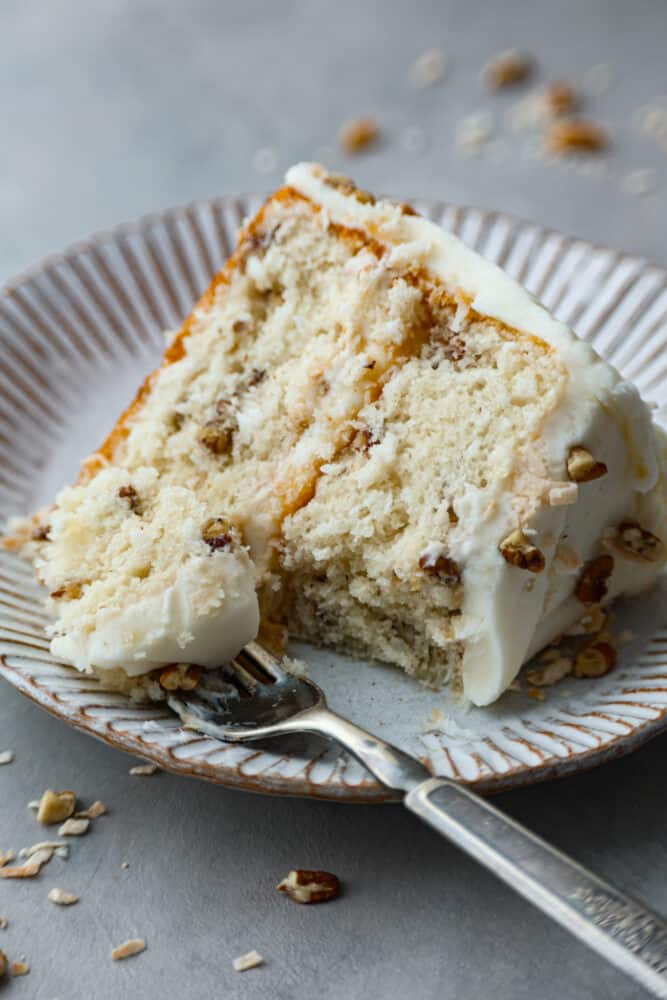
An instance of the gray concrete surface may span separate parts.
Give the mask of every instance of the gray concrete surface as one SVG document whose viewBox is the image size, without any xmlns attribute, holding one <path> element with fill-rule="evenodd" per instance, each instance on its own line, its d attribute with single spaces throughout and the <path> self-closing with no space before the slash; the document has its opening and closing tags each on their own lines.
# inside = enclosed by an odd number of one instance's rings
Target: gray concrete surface
<svg viewBox="0 0 667 1000">
<path fill-rule="evenodd" d="M 192 0 L 189 4 L 151 0 L 5 0 L 0 7 L 0 279 L 93 230 L 174 203 L 230 190 L 270 188 L 290 161 L 320 155 L 367 186 L 402 195 L 417 193 L 504 209 L 667 264 L 667 156 L 632 124 L 632 111 L 667 91 L 664 57 L 667 9 L 660 0 L 365 2 Z M 0 944 L 13 958 L 25 953 L 32 971 L 0 993 L 37 1000 L 139 998 L 334 1000 L 412 997 L 416 1000 L 563 1000 L 641 997 L 642 993 L 397 807 L 364 808 L 255 797 L 164 774 L 130 779 L 128 758 L 44 715 L 3 683 L 0 692 L 0 749 L 14 749 L 15 763 L 0 769 L 0 847 L 29 845 L 43 835 L 26 806 L 46 786 L 75 788 L 83 799 L 102 798 L 112 811 L 73 847 L 70 861 L 55 860 L 34 882 L 0 883 L 0 912 L 11 920 Z M 667 913 L 664 738 L 599 771 L 501 797 L 506 810 L 604 874 Z M 525 47 L 538 57 L 542 78 L 582 78 L 587 68 L 600 61 L 615 67 L 616 83 L 587 107 L 614 129 L 614 146 L 600 173 L 546 165 L 522 154 L 524 140 L 498 132 L 505 146 L 472 161 L 457 156 L 453 136 L 460 117 L 484 107 L 501 113 L 515 97 L 486 98 L 477 79 L 484 58 L 509 45 Z M 345 881 L 345 896 L 330 906 L 299 909 L 273 891 L 274 883 L 292 866 L 330 868 Z M 341 120 L 364 113 L 376 114 L 385 134 L 380 147 L 353 162 L 331 149 Z M 451 57 L 448 82 L 427 92 L 414 92 L 407 77 L 414 57 L 428 46 L 438 46 Z M 650 166 L 658 168 L 658 190 L 641 199 L 623 193 L 625 173 Z M 123 965 L 110 962 L 110 947 L 135 934 L 147 938 L 148 951 Z M 265 955 L 265 967 L 237 976 L 230 960 L 251 947 Z M 55 908 L 45 898 L 53 884 L 77 892 L 82 900 L 71 909 Z M 276 149 L 276 170 L 262 176 L 253 169 L 253 156 L 262 146 Z M 402 147 L 406 127 L 421 127 L 428 147 L 419 155 Z"/>
</svg>

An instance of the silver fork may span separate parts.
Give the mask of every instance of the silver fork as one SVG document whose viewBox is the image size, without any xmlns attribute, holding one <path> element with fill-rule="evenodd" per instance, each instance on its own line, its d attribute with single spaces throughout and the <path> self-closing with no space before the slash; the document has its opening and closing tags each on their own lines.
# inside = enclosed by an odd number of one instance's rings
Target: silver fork
<svg viewBox="0 0 667 1000">
<path fill-rule="evenodd" d="M 210 672 L 196 691 L 170 695 L 169 704 L 180 716 L 185 726 L 229 743 L 251 742 L 293 733 L 313 733 L 340 744 L 353 755 L 387 788 L 402 793 L 404 805 L 655 996 L 667 999 L 667 925 L 661 917 L 590 872 L 456 781 L 432 776 L 421 762 L 328 709 L 323 691 L 310 680 L 285 673 L 276 657 L 256 643 L 249 643 L 231 664 L 229 673 Z"/>
</svg>

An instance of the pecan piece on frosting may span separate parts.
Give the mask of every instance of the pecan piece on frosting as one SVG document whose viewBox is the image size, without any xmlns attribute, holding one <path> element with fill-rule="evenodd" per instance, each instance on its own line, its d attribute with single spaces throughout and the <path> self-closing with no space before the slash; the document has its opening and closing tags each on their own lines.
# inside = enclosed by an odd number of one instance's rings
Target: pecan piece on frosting
<svg viewBox="0 0 667 1000">
<path fill-rule="evenodd" d="M 543 571 L 546 563 L 544 555 L 524 534 L 520 529 L 516 529 L 499 544 L 499 552 L 508 563 L 518 568 L 534 573 L 539 573 Z"/>
<path fill-rule="evenodd" d="M 588 450 L 582 446 L 578 445 L 572 447 L 569 452 L 567 460 L 567 470 L 569 479 L 573 482 L 579 483 L 592 481 L 605 475 L 608 471 L 605 463 L 595 460 Z"/>
<path fill-rule="evenodd" d="M 585 605 L 597 604 L 606 596 L 608 589 L 608 581 L 613 571 L 614 565 L 613 557 L 609 555 L 602 555 L 588 562 L 585 566 L 574 590 L 575 596 Z"/>
<path fill-rule="evenodd" d="M 628 520 L 620 524 L 615 535 L 609 540 L 609 544 L 619 551 L 623 556 L 643 562 L 656 562 L 662 558 L 664 547 L 662 541 L 654 534 L 644 529 L 636 521 Z"/>
<path fill-rule="evenodd" d="M 435 577 L 440 581 L 450 586 L 461 583 L 461 569 L 457 562 L 446 554 L 442 553 L 436 555 L 429 552 L 424 552 L 419 560 L 419 567 L 431 576 Z"/>
<path fill-rule="evenodd" d="M 118 496 L 122 499 L 126 500 L 131 511 L 139 516 L 142 512 L 142 506 L 136 489 L 133 485 L 129 484 L 120 487 L 118 491 Z"/>
</svg>

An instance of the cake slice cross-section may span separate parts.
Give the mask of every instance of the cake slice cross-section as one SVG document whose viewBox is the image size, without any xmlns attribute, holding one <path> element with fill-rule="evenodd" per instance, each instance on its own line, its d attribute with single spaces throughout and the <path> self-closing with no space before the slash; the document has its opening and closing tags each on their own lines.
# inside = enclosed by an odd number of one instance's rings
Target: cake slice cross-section
<svg viewBox="0 0 667 1000">
<path fill-rule="evenodd" d="M 380 200 L 314 164 L 299 164 L 242 231 L 235 251 L 99 450 L 85 461 L 78 482 L 62 490 L 51 509 L 35 519 L 27 549 L 51 595 L 53 651 L 65 661 L 108 677 L 150 674 L 176 663 L 212 669 L 264 628 L 283 626 L 289 634 L 368 659 L 395 664 L 429 686 L 454 685 L 478 706 L 492 703 L 509 686 L 525 660 L 597 606 L 649 587 L 665 562 L 665 444 L 638 392 L 505 273 L 405 205 Z"/>
</svg>

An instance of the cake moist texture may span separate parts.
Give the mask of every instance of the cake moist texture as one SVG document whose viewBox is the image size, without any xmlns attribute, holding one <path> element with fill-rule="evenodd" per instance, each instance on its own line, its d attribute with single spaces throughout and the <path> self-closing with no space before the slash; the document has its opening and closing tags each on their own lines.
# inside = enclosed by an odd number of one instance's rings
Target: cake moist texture
<svg viewBox="0 0 667 1000">
<path fill-rule="evenodd" d="M 291 635 L 399 666 L 428 685 L 456 684 L 475 704 L 490 704 L 511 683 L 523 661 L 599 604 L 649 586 L 665 561 L 665 446 L 636 390 L 508 276 L 406 206 L 380 200 L 316 165 L 300 164 L 241 232 L 237 248 L 100 450 L 85 461 L 81 475 L 34 524 L 28 550 L 51 595 L 53 652 L 80 669 L 138 675 L 173 663 L 218 666 L 257 633 L 259 622 L 285 625 Z"/>
</svg>

